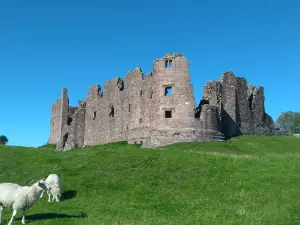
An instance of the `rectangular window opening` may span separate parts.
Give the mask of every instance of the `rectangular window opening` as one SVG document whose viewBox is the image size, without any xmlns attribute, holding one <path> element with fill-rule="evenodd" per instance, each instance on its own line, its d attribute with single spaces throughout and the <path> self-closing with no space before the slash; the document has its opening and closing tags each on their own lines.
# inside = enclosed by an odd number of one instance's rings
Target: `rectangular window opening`
<svg viewBox="0 0 300 225">
<path fill-rule="evenodd" d="M 109 117 L 114 117 L 114 107 L 112 106 L 111 105 L 110 110 Z"/>
<path fill-rule="evenodd" d="M 168 68 L 172 67 L 172 60 L 166 60 L 165 63 L 165 67 Z"/>
<path fill-rule="evenodd" d="M 131 104 L 129 104 L 129 108 L 128 109 L 130 113 L 131 111 Z"/>
<path fill-rule="evenodd" d="M 171 110 L 167 110 L 166 112 L 165 110 L 165 118 L 172 118 L 172 111 Z"/>
<path fill-rule="evenodd" d="M 168 87 L 166 87 L 165 90 L 165 96 L 171 96 L 172 94 L 172 87 L 170 86 Z"/>
</svg>

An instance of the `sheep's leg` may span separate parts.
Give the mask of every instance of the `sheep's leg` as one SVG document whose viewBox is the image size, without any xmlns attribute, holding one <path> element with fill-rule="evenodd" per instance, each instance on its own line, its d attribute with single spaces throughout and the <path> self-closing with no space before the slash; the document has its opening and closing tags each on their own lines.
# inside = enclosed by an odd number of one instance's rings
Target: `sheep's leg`
<svg viewBox="0 0 300 225">
<path fill-rule="evenodd" d="M 0 225 L 2 222 L 2 214 L 3 208 L 1 204 L 0 205 Z"/>
<path fill-rule="evenodd" d="M 48 197 L 48 202 L 51 202 L 51 194 L 48 192 L 47 191 Z"/>
<path fill-rule="evenodd" d="M 23 214 L 22 219 L 21 223 L 22 221 L 22 224 L 26 224 L 25 223 L 26 209 L 23 209 Z"/>
<path fill-rule="evenodd" d="M 44 191 L 43 191 L 40 197 L 41 199 L 43 197 Z"/>
<path fill-rule="evenodd" d="M 55 196 L 56 202 L 59 202 L 59 199 L 57 193 Z"/>
<path fill-rule="evenodd" d="M 15 209 L 13 209 L 13 213 L 11 218 L 8 224 L 9 225 L 11 225 L 15 216 L 16 216 L 17 212 L 17 210 Z"/>
</svg>

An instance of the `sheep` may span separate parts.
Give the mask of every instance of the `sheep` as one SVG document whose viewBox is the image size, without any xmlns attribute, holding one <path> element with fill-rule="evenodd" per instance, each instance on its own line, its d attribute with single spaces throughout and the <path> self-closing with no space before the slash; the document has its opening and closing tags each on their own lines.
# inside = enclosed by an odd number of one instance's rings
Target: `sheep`
<svg viewBox="0 0 300 225">
<path fill-rule="evenodd" d="M 39 200 L 42 191 L 45 190 L 49 190 L 50 187 L 48 185 L 45 181 L 45 178 L 42 179 L 30 186 L 21 186 L 17 184 L 13 183 L 0 183 L 0 224 L 2 223 L 1 219 L 3 208 L 5 207 L 7 208 L 12 207 L 13 211 L 12 216 L 8 224 L 9 225 L 11 225 L 15 216 L 16 216 L 18 210 L 23 209 L 22 224 L 25 224 L 25 220 L 26 210 L 32 207 L 37 200 Z"/>
<path fill-rule="evenodd" d="M 54 201 L 54 199 L 58 202 L 60 201 L 61 197 L 61 190 L 60 179 L 58 175 L 54 174 L 50 174 L 46 179 L 46 183 L 51 187 L 51 190 L 47 192 L 49 199 L 48 197 L 48 202 L 51 202 L 51 195 L 53 196 L 52 201 Z M 41 195 L 41 199 L 43 197 L 44 191 L 43 191 Z"/>
</svg>

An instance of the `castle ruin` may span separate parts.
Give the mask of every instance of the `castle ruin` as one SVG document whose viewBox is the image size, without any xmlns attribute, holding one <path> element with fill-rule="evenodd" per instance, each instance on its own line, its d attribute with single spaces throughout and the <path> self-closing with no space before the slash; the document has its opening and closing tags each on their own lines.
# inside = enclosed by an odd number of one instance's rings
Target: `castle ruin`
<svg viewBox="0 0 300 225">
<path fill-rule="evenodd" d="M 87 98 L 83 101 L 79 101 L 78 107 L 70 107 L 67 89 L 63 88 L 61 97 L 52 105 L 49 144 L 56 144 L 56 151 L 63 151 L 82 147 L 121 141 L 126 141 L 130 144 L 139 144 L 143 147 L 157 147 L 179 142 L 212 141 L 223 141 L 228 138 L 244 134 L 269 135 L 273 126 L 273 119 L 265 112 L 264 101 L 264 91 L 263 87 L 248 86 L 246 79 L 236 76 L 231 72 L 224 72 L 219 81 L 210 81 L 205 85 L 200 103 L 196 105 L 193 88 L 190 80 L 189 63 L 182 54 L 170 53 L 160 59 L 153 60 L 153 71 L 145 76 L 139 66 L 127 73 L 124 81 L 118 77 L 106 82 L 103 91 L 99 85 L 92 85 L 89 90 Z"/>
</svg>

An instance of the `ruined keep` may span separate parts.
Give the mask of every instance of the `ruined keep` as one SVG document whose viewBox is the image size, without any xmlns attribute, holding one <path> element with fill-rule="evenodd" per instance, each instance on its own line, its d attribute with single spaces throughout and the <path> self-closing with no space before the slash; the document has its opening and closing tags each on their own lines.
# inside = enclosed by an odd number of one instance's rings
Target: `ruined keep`
<svg viewBox="0 0 300 225">
<path fill-rule="evenodd" d="M 115 78 L 106 82 L 103 91 L 99 85 L 92 85 L 89 90 L 87 98 L 83 101 L 79 101 L 78 107 L 70 107 L 67 89 L 63 88 L 61 97 L 52 105 L 49 144 L 56 144 L 57 152 L 82 147 L 121 141 L 127 141 L 131 144 L 142 144 L 142 147 L 157 147 L 179 142 L 204 141 L 222 141 L 234 136 L 245 134 L 269 135 L 273 126 L 273 119 L 265 113 L 264 100 L 264 91 L 263 87 L 248 86 L 247 81 L 243 78 L 237 77 L 231 72 L 224 72 L 219 81 L 209 81 L 204 87 L 202 99 L 197 107 L 194 98 L 193 87 L 190 81 L 189 63 L 183 55 L 175 53 L 170 53 L 160 59 L 153 60 L 153 71 L 145 76 L 139 66 L 127 73 L 124 81 L 120 78 Z"/>
</svg>

